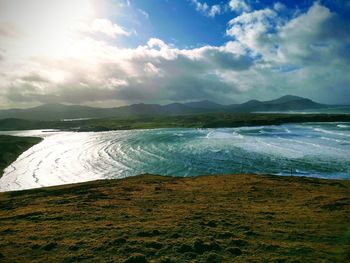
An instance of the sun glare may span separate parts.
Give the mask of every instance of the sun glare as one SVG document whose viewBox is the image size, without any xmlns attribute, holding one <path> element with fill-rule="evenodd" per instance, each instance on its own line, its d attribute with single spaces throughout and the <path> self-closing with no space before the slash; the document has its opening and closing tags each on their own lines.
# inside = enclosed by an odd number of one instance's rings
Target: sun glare
<svg viewBox="0 0 350 263">
<path fill-rule="evenodd" d="M 81 29 L 86 28 L 95 19 L 96 15 L 93 2 L 88 0 L 64 0 L 58 1 L 34 0 L 27 4 L 22 1 L 8 1 L 5 3 L 6 13 L 2 16 L 4 20 L 16 21 L 16 27 L 20 34 L 16 47 L 11 48 L 16 55 L 25 56 L 48 56 L 53 57 L 74 56 L 74 43 L 77 42 Z"/>
</svg>

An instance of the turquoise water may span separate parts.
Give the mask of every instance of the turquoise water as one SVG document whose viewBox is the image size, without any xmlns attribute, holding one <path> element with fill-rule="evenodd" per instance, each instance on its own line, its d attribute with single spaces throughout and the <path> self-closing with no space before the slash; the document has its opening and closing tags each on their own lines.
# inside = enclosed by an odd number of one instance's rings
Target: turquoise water
<svg viewBox="0 0 350 263">
<path fill-rule="evenodd" d="M 14 135 L 30 135 L 45 137 L 44 141 L 22 154 L 19 159 L 6 169 L 4 176 L 0 180 L 0 191 L 29 188 L 108 178 L 120 178 L 145 173 L 179 176 L 192 176 L 208 174 L 237 173 L 266 173 L 284 175 L 308 176 L 328 178 L 350 179 L 350 123 L 312 123 L 271 126 L 212 129 L 168 129 L 140 130 L 85 133 L 28 131 L 24 132 L 9 132 Z"/>
</svg>

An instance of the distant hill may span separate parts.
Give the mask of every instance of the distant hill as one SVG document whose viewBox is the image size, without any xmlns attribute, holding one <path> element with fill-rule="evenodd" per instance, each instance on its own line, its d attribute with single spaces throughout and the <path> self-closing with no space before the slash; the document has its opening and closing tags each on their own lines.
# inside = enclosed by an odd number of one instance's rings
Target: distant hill
<svg viewBox="0 0 350 263">
<path fill-rule="evenodd" d="M 280 104 L 287 103 L 292 101 L 296 101 L 309 100 L 307 99 L 302 97 L 290 95 L 286 95 L 284 96 L 283 96 L 279 98 L 274 100 L 266 101 L 263 103 L 270 104 Z"/>
<path fill-rule="evenodd" d="M 47 104 L 32 108 L 24 109 L 18 109 L 0 110 L 0 119 L 15 118 L 33 120 L 58 120 L 69 119 L 92 118 L 106 118 L 113 117 L 122 118 L 156 116 L 169 116 L 206 113 L 225 112 L 242 112 L 271 111 L 285 111 L 306 110 L 328 108 L 335 106 L 320 104 L 309 99 L 290 95 L 287 95 L 274 100 L 267 101 L 251 100 L 241 104 L 222 105 L 211 101 L 205 100 L 186 103 L 173 103 L 165 105 L 151 104 L 146 104 L 142 103 L 119 107 L 109 108 L 100 108 L 76 105 L 52 104 Z"/>
<path fill-rule="evenodd" d="M 222 109 L 226 107 L 227 106 L 223 105 L 207 100 L 202 100 L 204 101 L 198 101 L 194 102 L 184 103 L 184 105 L 191 108 L 206 109 Z"/>
<path fill-rule="evenodd" d="M 252 100 L 248 101 L 248 102 L 237 105 L 233 105 L 233 109 L 240 111 L 246 111 L 250 112 L 255 111 L 284 111 L 299 110 L 316 109 L 330 107 L 329 105 L 320 104 L 306 98 L 295 96 L 290 95 L 286 95 L 277 99 L 268 101 L 264 101 Z"/>
</svg>

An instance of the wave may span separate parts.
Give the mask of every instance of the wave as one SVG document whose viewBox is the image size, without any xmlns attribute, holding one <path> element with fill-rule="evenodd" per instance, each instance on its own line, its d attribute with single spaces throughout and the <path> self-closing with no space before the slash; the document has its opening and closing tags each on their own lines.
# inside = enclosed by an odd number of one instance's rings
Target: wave
<svg viewBox="0 0 350 263">
<path fill-rule="evenodd" d="M 342 128 L 350 128 L 350 125 L 340 124 L 338 124 L 337 127 Z"/>
<path fill-rule="evenodd" d="M 230 139 L 235 138 L 243 139 L 244 136 L 234 131 L 227 132 L 223 131 L 210 131 L 206 136 L 206 138 L 211 139 Z"/>
<path fill-rule="evenodd" d="M 350 137 L 350 134 L 346 134 L 341 132 L 337 132 L 333 131 L 320 128 L 314 128 L 315 131 L 327 134 L 335 135 L 339 136 L 343 136 Z"/>
<path fill-rule="evenodd" d="M 289 124 L 291 125 L 214 129 L 167 129 L 124 131 L 114 131 L 98 133 L 76 133 L 64 132 L 46 133 L 43 141 L 23 154 L 5 170 L 5 174 L 0 180 L 0 191 L 17 190 L 46 186 L 108 178 L 120 178 L 145 173 L 152 173 L 176 176 L 191 176 L 204 174 L 237 173 L 241 172 L 254 173 L 289 174 L 291 167 L 296 167 L 301 175 L 305 173 L 318 177 L 326 177 L 331 174 L 336 178 L 337 174 L 343 179 L 346 173 L 350 179 L 350 161 L 346 156 L 350 156 L 349 137 L 343 130 L 335 132 L 334 127 L 327 124 Z M 31 134 L 42 135 L 37 131 L 31 131 Z"/>
</svg>

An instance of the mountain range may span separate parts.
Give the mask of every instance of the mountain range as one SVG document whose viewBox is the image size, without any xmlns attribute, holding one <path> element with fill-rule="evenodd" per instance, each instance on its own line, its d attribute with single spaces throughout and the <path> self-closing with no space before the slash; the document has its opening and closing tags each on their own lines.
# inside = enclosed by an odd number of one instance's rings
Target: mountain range
<svg viewBox="0 0 350 263">
<path fill-rule="evenodd" d="M 45 104 L 37 107 L 25 109 L 16 109 L 0 110 L 0 119 L 15 118 L 33 120 L 62 120 L 84 118 L 107 118 L 114 117 L 121 118 L 130 117 L 167 116 L 222 112 L 253 112 L 262 111 L 266 112 L 273 111 L 292 111 L 318 109 L 330 108 L 335 106 L 327 105 L 318 103 L 306 98 L 291 95 L 287 95 L 277 99 L 268 101 L 251 100 L 241 104 L 237 104 L 223 105 L 207 100 L 185 103 L 173 103 L 165 105 L 153 104 L 146 104 L 142 103 L 125 106 L 110 108 L 101 108 L 77 105 L 53 104 Z"/>
</svg>

